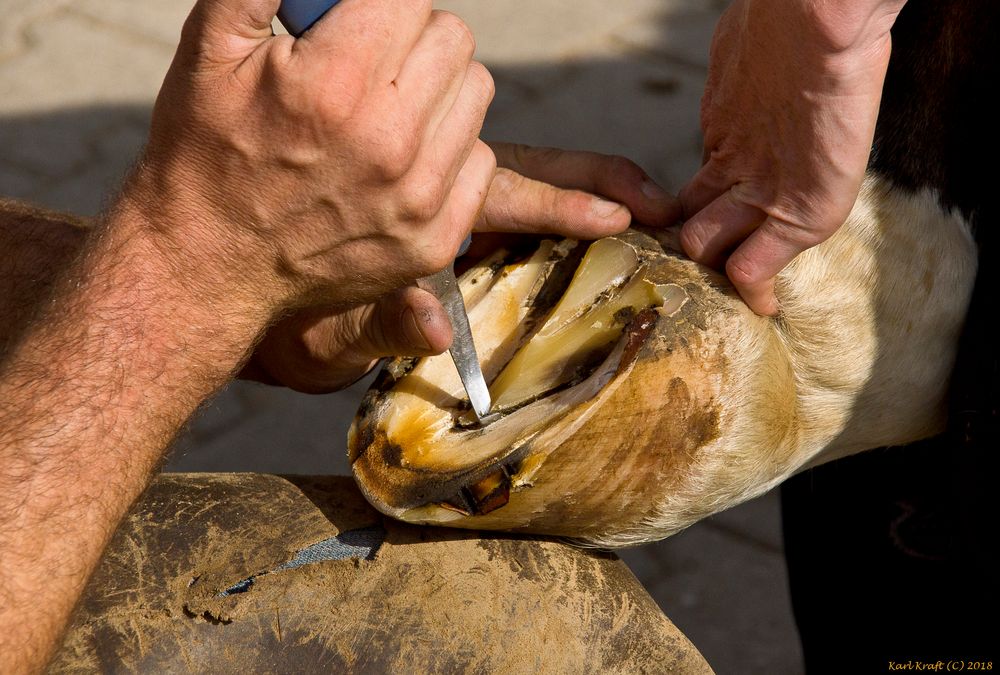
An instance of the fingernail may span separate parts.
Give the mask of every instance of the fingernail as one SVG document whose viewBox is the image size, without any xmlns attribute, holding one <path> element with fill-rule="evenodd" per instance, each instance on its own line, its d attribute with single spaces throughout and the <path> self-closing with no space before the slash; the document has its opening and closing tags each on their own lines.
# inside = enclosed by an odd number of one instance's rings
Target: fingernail
<svg viewBox="0 0 1000 675">
<path fill-rule="evenodd" d="M 403 321 L 403 325 L 413 346 L 423 350 L 430 350 L 430 346 L 423 333 L 421 319 L 423 319 L 423 324 L 429 323 L 431 319 L 430 312 L 425 309 L 422 313 L 422 317 L 418 317 L 412 308 L 408 308 L 404 311 Z"/>
<path fill-rule="evenodd" d="M 622 205 L 617 203 L 597 198 L 592 201 L 591 209 L 593 213 L 600 218 L 609 218 L 623 208 Z"/>
<path fill-rule="evenodd" d="M 667 192 L 650 178 L 646 178 L 642 183 L 640 187 L 642 193 L 649 199 L 655 201 L 662 201 L 670 199 L 672 197 Z"/>
</svg>

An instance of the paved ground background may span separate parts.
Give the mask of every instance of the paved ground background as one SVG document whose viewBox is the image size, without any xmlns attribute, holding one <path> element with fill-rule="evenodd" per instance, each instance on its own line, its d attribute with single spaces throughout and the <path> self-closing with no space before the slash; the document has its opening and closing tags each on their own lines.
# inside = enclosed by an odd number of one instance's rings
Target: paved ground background
<svg viewBox="0 0 1000 675">
<path fill-rule="evenodd" d="M 699 163 L 697 116 L 712 26 L 725 3 L 708 0 L 622 0 L 612 3 L 587 0 L 452 0 L 438 4 L 463 16 L 479 36 L 479 58 L 489 65 L 497 82 L 497 97 L 486 124 L 485 138 L 623 153 L 639 161 L 653 176 L 675 191 Z M 151 105 L 168 65 L 190 0 L 0 0 L 0 193 L 83 214 L 97 213 L 105 196 L 114 189 L 144 141 Z M 697 525 L 665 542 L 626 552 L 624 558 L 675 623 L 684 630 L 720 673 L 800 673 L 801 657 L 789 608 L 776 497 L 768 496 Z M 209 403 L 178 442 L 169 470 L 246 470 L 291 473 L 346 473 L 344 434 L 364 385 L 331 396 L 309 397 L 256 385 L 236 384 Z"/>
</svg>

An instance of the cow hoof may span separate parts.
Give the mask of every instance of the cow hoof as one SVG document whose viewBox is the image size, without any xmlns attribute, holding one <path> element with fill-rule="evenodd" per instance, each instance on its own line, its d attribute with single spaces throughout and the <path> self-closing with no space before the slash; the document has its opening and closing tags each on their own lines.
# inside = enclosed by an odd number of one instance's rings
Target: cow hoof
<svg viewBox="0 0 1000 675">
<path fill-rule="evenodd" d="M 367 395 L 349 438 L 353 471 L 367 497 L 382 511 L 407 522 L 536 532 L 584 538 L 622 529 L 641 519 L 671 481 L 684 474 L 684 464 L 719 435 L 719 391 L 729 371 L 724 353 L 725 323 L 737 304 L 724 279 L 683 258 L 668 244 L 635 230 L 592 243 L 543 241 L 530 251 L 501 251 L 466 273 L 460 281 L 484 372 L 493 400 L 493 419 L 486 425 L 477 424 L 450 356 L 392 361 Z"/>
</svg>

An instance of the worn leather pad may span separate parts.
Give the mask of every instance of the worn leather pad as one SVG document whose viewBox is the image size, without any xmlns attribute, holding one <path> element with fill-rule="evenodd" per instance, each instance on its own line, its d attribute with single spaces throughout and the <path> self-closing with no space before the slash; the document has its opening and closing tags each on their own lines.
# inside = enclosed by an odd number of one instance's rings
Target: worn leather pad
<svg viewBox="0 0 1000 675">
<path fill-rule="evenodd" d="M 696 649 L 667 619 L 624 564 L 615 555 L 578 549 L 550 540 L 408 526 L 384 518 L 369 507 L 348 477 L 310 478 L 252 474 L 166 474 L 155 480 L 118 532 L 88 586 L 51 672 L 305 673 L 310 672 L 712 672 Z M 329 539 L 341 553 L 340 559 L 322 559 L 327 545 Z"/>
</svg>

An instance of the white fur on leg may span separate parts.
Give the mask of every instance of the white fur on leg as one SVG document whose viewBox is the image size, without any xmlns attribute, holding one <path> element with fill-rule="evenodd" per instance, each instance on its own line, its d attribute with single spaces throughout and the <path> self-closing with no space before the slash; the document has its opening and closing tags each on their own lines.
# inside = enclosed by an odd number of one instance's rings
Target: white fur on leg
<svg viewBox="0 0 1000 675">
<path fill-rule="evenodd" d="M 698 520 L 763 494 L 801 469 L 872 448 L 910 443 L 942 432 L 946 422 L 948 382 L 976 274 L 977 252 L 967 223 L 959 214 L 942 209 L 933 191 L 907 192 L 878 177 L 869 175 L 848 221 L 831 239 L 799 256 L 781 275 L 777 291 L 783 312 L 779 320 L 763 319 L 736 305 L 729 321 L 710 328 L 725 347 L 728 370 L 719 389 L 720 433 L 686 468 L 681 485 L 667 492 L 646 518 L 625 530 L 587 538 L 589 543 L 608 547 L 627 546 L 671 535 Z"/>
</svg>

